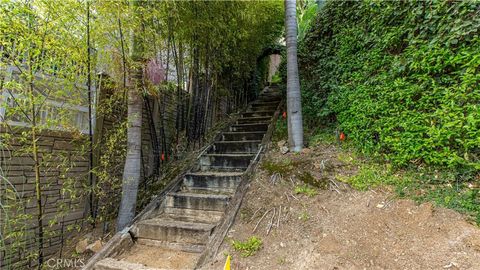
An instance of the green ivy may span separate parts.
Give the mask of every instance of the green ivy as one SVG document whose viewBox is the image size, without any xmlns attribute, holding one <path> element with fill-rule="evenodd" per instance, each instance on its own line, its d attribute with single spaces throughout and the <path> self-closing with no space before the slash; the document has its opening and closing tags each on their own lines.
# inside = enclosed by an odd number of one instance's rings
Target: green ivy
<svg viewBox="0 0 480 270">
<path fill-rule="evenodd" d="M 461 172 L 480 170 L 480 38 L 480 1 L 328 1 L 320 11 L 309 32 L 300 44 L 299 61 L 302 84 L 304 113 L 307 124 L 312 126 L 327 123 L 338 122 L 339 127 L 364 153 L 379 153 L 395 165 L 424 164 L 447 167 Z"/>
</svg>

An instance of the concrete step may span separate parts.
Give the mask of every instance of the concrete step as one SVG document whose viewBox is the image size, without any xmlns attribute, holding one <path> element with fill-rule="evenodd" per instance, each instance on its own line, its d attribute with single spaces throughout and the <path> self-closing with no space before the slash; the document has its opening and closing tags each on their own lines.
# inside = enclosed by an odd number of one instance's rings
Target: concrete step
<svg viewBox="0 0 480 270">
<path fill-rule="evenodd" d="M 230 127 L 230 131 L 251 132 L 254 131 L 262 131 L 266 132 L 268 129 L 268 123 L 254 123 L 252 124 L 239 124 L 233 125 Z"/>
<path fill-rule="evenodd" d="M 136 244 L 158 248 L 166 249 L 174 251 L 179 251 L 191 253 L 200 253 L 204 251 L 206 246 L 205 244 L 196 244 L 186 243 L 176 242 L 164 241 L 142 238 L 140 238 L 136 240 Z"/>
<path fill-rule="evenodd" d="M 257 100 L 251 103 L 252 106 L 277 106 L 279 103 L 279 101 L 274 101 L 276 100 L 271 101 L 267 100 Z"/>
<path fill-rule="evenodd" d="M 166 270 L 166 268 L 157 268 L 149 267 L 139 263 L 130 262 L 126 261 L 123 261 L 111 258 L 106 258 L 96 263 L 94 267 L 94 270 Z"/>
<path fill-rule="evenodd" d="M 250 104 L 252 108 L 253 107 L 274 107 L 276 108 L 279 104 L 279 102 L 275 101 L 261 100 L 263 101 L 257 101 Z"/>
<path fill-rule="evenodd" d="M 257 132 L 224 132 L 221 137 L 222 141 L 233 141 L 252 140 L 262 140 L 265 133 L 264 131 L 259 131 Z"/>
<path fill-rule="evenodd" d="M 259 145 L 261 142 L 261 140 L 243 140 L 239 141 L 216 141 L 209 150 L 208 152 L 211 153 L 255 153 L 258 151 Z"/>
<path fill-rule="evenodd" d="M 217 171 L 219 170 L 223 171 L 227 171 L 231 170 L 233 171 L 244 170 L 247 168 L 254 156 L 254 154 L 243 154 L 237 153 L 239 154 L 205 154 L 200 157 L 198 161 L 199 166 L 201 171 L 213 170 Z"/>
<path fill-rule="evenodd" d="M 198 259 L 198 253 L 188 252 L 184 252 L 177 249 L 161 248 L 163 247 L 152 245 L 145 245 L 137 243 L 132 247 L 116 258 L 107 258 L 97 262 L 94 268 L 96 270 L 158 270 L 189 269 L 193 269 Z"/>
<path fill-rule="evenodd" d="M 282 98 L 270 97 L 261 97 L 253 103 L 251 104 L 257 104 L 268 103 L 272 103 L 270 104 L 276 103 L 277 106 L 280 103 L 281 99 Z"/>
<path fill-rule="evenodd" d="M 252 106 L 246 111 L 249 112 L 266 111 L 275 111 L 277 109 L 277 105 L 273 106 Z"/>
<path fill-rule="evenodd" d="M 225 172 L 205 171 L 207 172 L 190 173 L 186 175 L 183 180 L 183 184 L 188 190 L 201 189 L 207 188 L 216 189 L 222 191 L 227 191 L 234 192 L 236 188 L 240 182 L 242 178 L 243 173 L 233 172 L 234 173 Z"/>
<path fill-rule="evenodd" d="M 169 207 L 165 207 L 163 215 L 173 217 L 175 217 L 180 220 L 185 221 L 191 222 L 210 223 L 218 223 L 222 218 L 224 213 L 220 211 L 201 210 L 184 208 Z"/>
<path fill-rule="evenodd" d="M 136 238 L 150 239 L 155 240 L 172 242 L 194 244 L 205 244 L 216 225 L 216 224 L 194 222 L 190 221 L 183 221 L 182 219 L 168 215 L 163 215 L 156 218 L 144 220 L 136 224 L 131 230 L 131 231 Z"/>
<path fill-rule="evenodd" d="M 249 117 L 267 117 L 265 116 L 272 117 L 274 115 L 275 111 L 273 110 L 269 110 L 265 111 L 249 111 L 242 113 L 242 117 L 248 118 Z"/>
<path fill-rule="evenodd" d="M 271 117 L 269 116 L 264 116 L 262 117 L 245 117 L 237 119 L 236 124 L 254 123 L 269 123 L 271 119 Z"/>
<path fill-rule="evenodd" d="M 270 92 L 272 93 L 266 93 L 259 95 L 259 96 L 256 101 L 281 101 L 282 98 L 282 94 L 280 93 L 276 93 Z"/>
<path fill-rule="evenodd" d="M 167 194 L 166 201 L 166 207 L 175 208 L 179 208 L 199 210 L 218 211 L 224 211 L 230 199 L 229 195 L 206 194 L 191 192 L 173 192 Z"/>
</svg>

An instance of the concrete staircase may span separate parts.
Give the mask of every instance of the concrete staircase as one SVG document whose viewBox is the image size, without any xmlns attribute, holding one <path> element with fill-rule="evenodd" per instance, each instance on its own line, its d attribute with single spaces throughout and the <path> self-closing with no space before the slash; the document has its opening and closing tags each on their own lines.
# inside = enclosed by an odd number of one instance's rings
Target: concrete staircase
<svg viewBox="0 0 480 270">
<path fill-rule="evenodd" d="M 139 269 L 143 270 L 174 269 L 193 269 L 201 253 L 205 250 L 207 242 L 217 226 L 225 215 L 225 211 L 241 180 L 243 175 L 257 153 L 274 114 L 278 107 L 281 100 L 281 93 L 275 89 L 268 88 L 260 94 L 258 99 L 249 105 L 247 111 L 243 113 L 239 119 L 225 131 L 218 136 L 216 141 L 200 156 L 194 168 L 188 172 L 178 184 L 166 196 L 163 205 L 152 218 L 146 219 L 138 222 L 129 230 L 135 243 L 130 248 L 112 258 L 107 258 L 99 261 L 95 264 L 94 269 L 101 270 L 114 270 Z"/>
</svg>

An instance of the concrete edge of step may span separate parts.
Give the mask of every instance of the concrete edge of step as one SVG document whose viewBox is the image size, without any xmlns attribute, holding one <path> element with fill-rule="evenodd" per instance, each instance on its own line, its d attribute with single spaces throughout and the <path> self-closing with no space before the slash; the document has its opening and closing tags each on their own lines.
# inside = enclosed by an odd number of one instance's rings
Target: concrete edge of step
<svg viewBox="0 0 480 270">
<path fill-rule="evenodd" d="M 266 132 L 265 136 L 264 136 L 257 154 L 252 162 L 251 162 L 246 171 L 242 176 L 241 182 L 237 188 L 235 195 L 231 199 L 229 205 L 225 211 L 225 215 L 218 226 L 215 228 L 214 232 L 207 243 L 206 248 L 197 261 L 195 269 L 199 269 L 211 261 L 216 255 L 235 219 L 248 188 L 249 177 L 252 175 L 255 168 L 258 164 L 266 151 L 270 146 L 270 141 L 276 126 L 276 123 L 280 114 L 280 110 L 284 105 L 284 100 L 282 99 L 279 103 Z"/>
<path fill-rule="evenodd" d="M 154 268 L 143 265 L 142 264 L 123 261 L 111 258 L 106 258 L 101 260 L 95 265 L 95 270 L 168 270 L 166 269 Z"/>
</svg>

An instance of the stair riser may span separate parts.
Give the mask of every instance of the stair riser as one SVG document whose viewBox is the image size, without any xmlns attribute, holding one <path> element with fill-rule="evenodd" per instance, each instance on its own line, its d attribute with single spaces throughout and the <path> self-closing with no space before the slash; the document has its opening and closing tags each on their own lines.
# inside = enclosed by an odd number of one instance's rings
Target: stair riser
<svg viewBox="0 0 480 270">
<path fill-rule="evenodd" d="M 242 117 L 248 118 L 249 117 L 272 117 L 274 115 L 274 111 L 273 110 L 271 111 L 264 111 L 248 112 L 242 113 Z"/>
<path fill-rule="evenodd" d="M 200 198 L 196 197 L 184 196 L 180 196 L 168 195 L 166 201 L 166 207 L 179 208 L 192 209 L 201 210 L 220 211 L 224 211 L 229 201 L 225 199 L 213 198 L 208 198 L 202 197 Z"/>
<path fill-rule="evenodd" d="M 277 107 L 276 105 L 274 106 L 258 106 L 252 107 L 249 109 L 248 110 L 249 112 L 266 111 L 275 111 Z"/>
<path fill-rule="evenodd" d="M 281 101 L 281 97 L 279 97 L 274 95 L 271 95 L 267 96 L 263 96 L 258 99 L 257 100 L 255 103 L 275 103 L 273 102 L 279 103 Z"/>
<path fill-rule="evenodd" d="M 209 149 L 209 153 L 253 153 L 257 151 L 259 147 L 259 142 L 245 142 L 239 141 L 237 142 L 233 142 L 229 143 L 221 142 L 213 144 L 211 148 Z"/>
<path fill-rule="evenodd" d="M 219 221 L 223 215 L 223 212 L 218 211 L 214 211 L 198 210 L 192 209 L 178 208 L 166 207 L 164 210 L 167 214 L 179 216 L 187 216 L 192 219 L 190 220 L 194 220 L 197 222 L 210 223 L 214 223 Z"/>
<path fill-rule="evenodd" d="M 217 189 L 221 191 L 234 191 L 241 180 L 241 176 L 210 176 L 186 175 L 183 180 L 183 185 L 188 189 Z"/>
<path fill-rule="evenodd" d="M 260 124 L 242 125 L 234 125 L 230 127 L 230 131 L 235 132 L 235 131 L 242 132 L 247 132 L 262 131 L 266 132 L 268 129 L 268 125 L 267 123 L 264 123 Z"/>
<path fill-rule="evenodd" d="M 252 118 L 241 118 L 236 121 L 236 124 L 244 124 L 261 123 L 265 123 L 270 121 L 271 119 L 271 117 L 256 117 Z"/>
<path fill-rule="evenodd" d="M 275 107 L 275 109 L 278 105 L 278 102 L 265 102 L 261 101 L 263 102 L 253 103 L 250 105 L 253 107 Z"/>
<path fill-rule="evenodd" d="M 150 224 L 141 223 L 136 226 L 138 226 L 137 237 L 140 238 L 150 239 L 162 241 L 166 241 L 183 243 L 200 244 L 205 244 L 208 240 L 209 235 L 210 237 L 210 231 L 199 230 L 182 228 L 174 227 L 166 227 Z"/>
<path fill-rule="evenodd" d="M 277 102 L 281 101 L 282 97 L 281 95 L 274 93 L 267 93 L 257 97 L 259 98 L 255 101 L 258 102 L 271 102 L 275 101 Z"/>
<path fill-rule="evenodd" d="M 222 141 L 236 141 L 255 140 L 262 140 L 264 135 L 264 133 L 226 133 L 222 134 Z"/>
<path fill-rule="evenodd" d="M 234 169 L 241 168 L 247 168 L 249 164 L 252 157 L 250 156 L 244 157 L 246 156 L 227 156 L 229 157 L 223 156 L 201 156 L 199 160 L 199 164 L 202 171 L 208 170 L 210 168 L 222 168 L 226 169 L 230 168 Z"/>
</svg>

